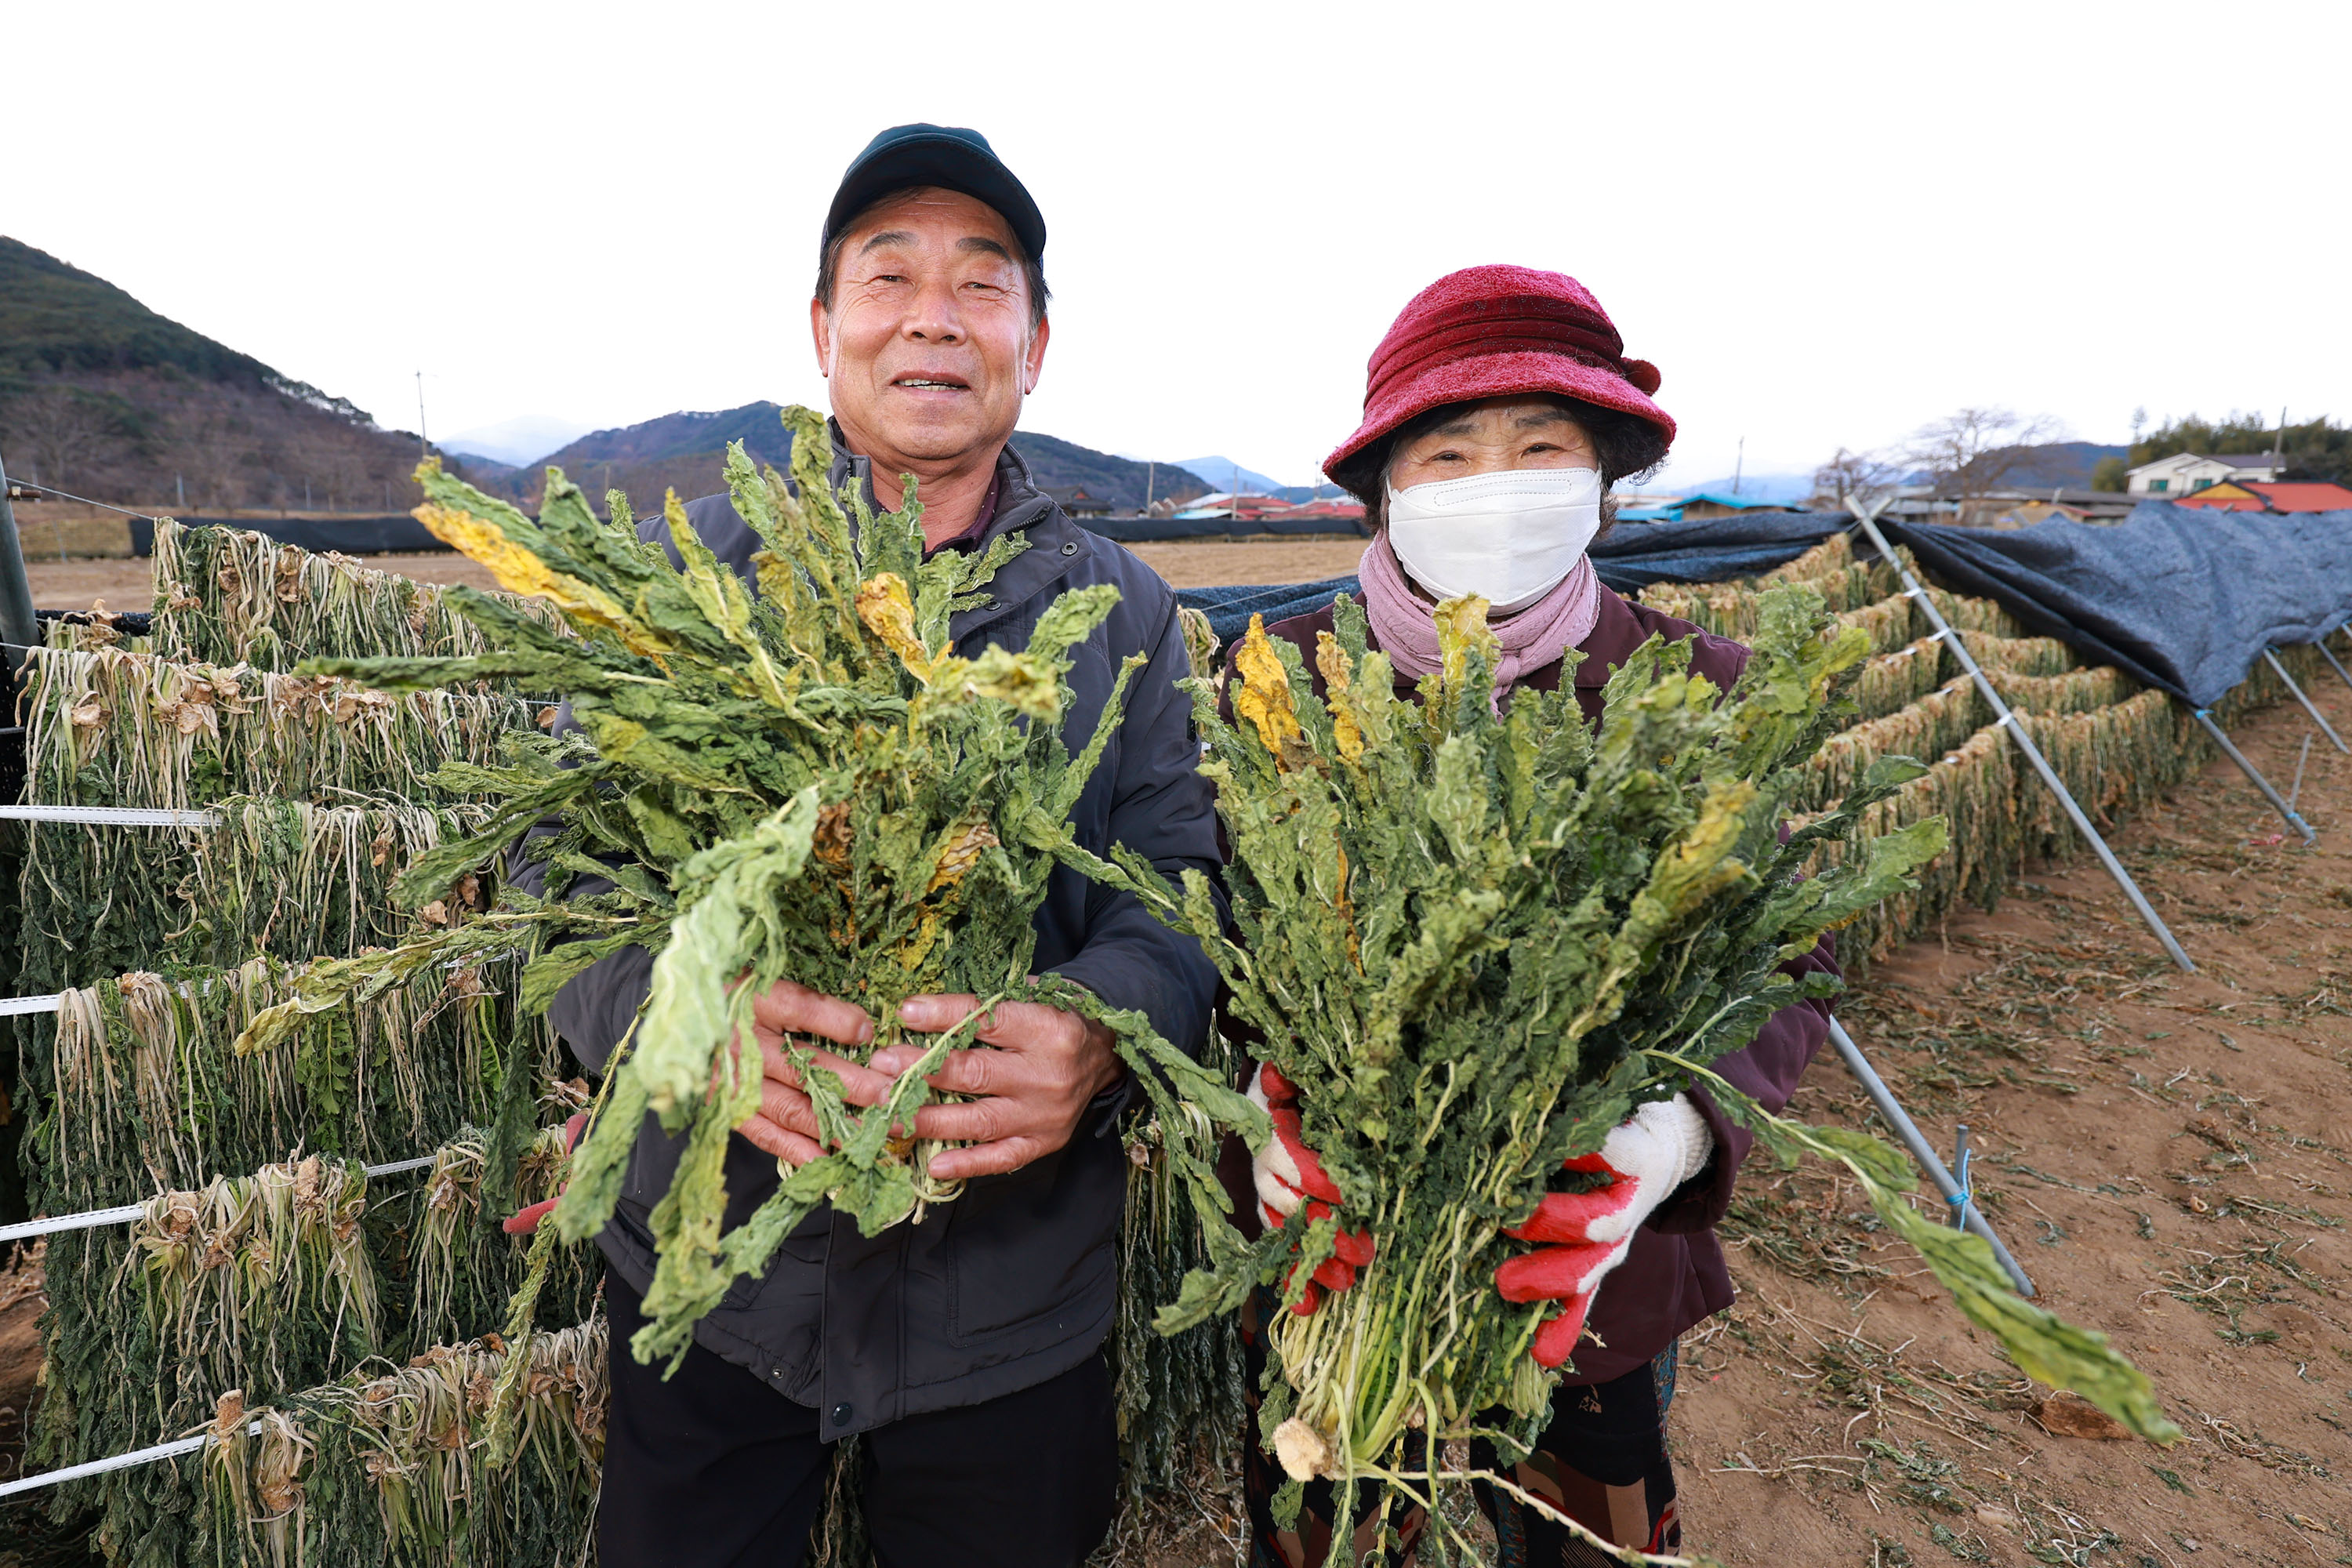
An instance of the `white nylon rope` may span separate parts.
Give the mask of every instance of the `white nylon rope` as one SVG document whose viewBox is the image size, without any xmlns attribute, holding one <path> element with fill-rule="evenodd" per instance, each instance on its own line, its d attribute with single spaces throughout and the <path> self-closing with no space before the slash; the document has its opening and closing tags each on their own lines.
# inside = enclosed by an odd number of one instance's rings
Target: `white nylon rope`
<svg viewBox="0 0 2352 1568">
<path fill-rule="evenodd" d="M 37 1219 L 0 1227 L 0 1245 L 59 1232 L 131 1222 L 144 1214 L 146 1205 L 142 1203 Z M 431 1155 L 363 1167 L 364 1173 L 371 1178 L 405 1173 L 431 1166 L 436 1156 Z"/>
<path fill-rule="evenodd" d="M 198 1450 L 215 1439 L 210 1433 L 178 1439 L 119 1455 L 47 1471 L 0 1484 L 1 1498 L 177 1457 Z M 144 1214 L 145 1205 L 134 1205 L 0 1227 L 0 1243 L 56 1232 L 130 1221 Z M 400 1173 L 430 1166 L 436 1156 L 423 1157 L 363 1167 L 370 1177 Z M 257 1419 L 247 1426 L 248 1435 L 258 1436 L 263 1426 Z"/>
<path fill-rule="evenodd" d="M 213 1440 L 209 1433 L 196 1436 L 183 1438 L 116 1456 L 36 1474 L 0 1485 L 0 1498 L 176 1457 L 200 1449 Z M 262 1426 L 257 1419 L 248 1426 L 248 1434 L 257 1436 Z"/>
<path fill-rule="evenodd" d="M 214 827 L 222 821 L 219 812 L 199 809 L 103 807 L 44 805 L 0 805 L 0 820 L 16 820 L 39 823 L 163 827 Z"/>
</svg>

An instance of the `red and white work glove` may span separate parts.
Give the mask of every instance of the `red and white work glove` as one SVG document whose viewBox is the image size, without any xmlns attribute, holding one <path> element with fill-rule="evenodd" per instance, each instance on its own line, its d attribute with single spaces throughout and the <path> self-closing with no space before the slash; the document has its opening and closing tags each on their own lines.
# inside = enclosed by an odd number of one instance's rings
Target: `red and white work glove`
<svg viewBox="0 0 2352 1568">
<path fill-rule="evenodd" d="M 501 1231 L 510 1235 L 531 1235 L 560 1200 L 568 1185 L 568 1174 L 553 1196 L 526 1206 L 514 1215 L 501 1221 Z M 589 1116 L 583 1110 L 569 1117 L 564 1126 L 564 1143 L 567 1153 L 575 1151 L 586 1130 Z"/>
<path fill-rule="evenodd" d="M 1304 1201 L 1310 1222 L 1330 1214 L 1343 1202 L 1341 1194 L 1303 1140 L 1297 1089 L 1270 1064 L 1261 1064 L 1251 1077 L 1246 1098 L 1268 1112 L 1275 1131 L 1265 1150 L 1253 1157 L 1253 1178 L 1262 1222 L 1268 1229 L 1280 1228 Z M 1315 1269 L 1294 1312 L 1304 1317 L 1318 1307 L 1324 1291 L 1347 1289 L 1356 1282 L 1358 1269 L 1370 1264 L 1376 1250 L 1369 1229 L 1337 1233 L 1334 1252 Z"/>
<path fill-rule="evenodd" d="M 1600 1152 L 1566 1161 L 1564 1169 L 1610 1175 L 1610 1184 L 1581 1194 L 1547 1194 L 1529 1221 L 1503 1234 L 1542 1245 L 1497 1267 L 1496 1289 L 1508 1301 L 1559 1300 L 1563 1308 L 1538 1329 L 1530 1352 L 1545 1367 L 1559 1367 L 1578 1342 L 1597 1289 L 1607 1274 L 1624 1260 L 1642 1225 L 1680 1186 L 1705 1169 L 1713 1152 L 1713 1132 L 1686 1095 L 1644 1105 L 1608 1135 Z"/>
</svg>

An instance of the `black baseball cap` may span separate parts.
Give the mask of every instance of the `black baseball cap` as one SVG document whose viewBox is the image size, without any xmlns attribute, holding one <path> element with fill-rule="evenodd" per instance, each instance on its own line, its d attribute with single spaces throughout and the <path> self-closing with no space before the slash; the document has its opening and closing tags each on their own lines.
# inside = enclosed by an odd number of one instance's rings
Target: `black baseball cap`
<svg viewBox="0 0 2352 1568">
<path fill-rule="evenodd" d="M 827 247 L 854 218 L 878 199 L 898 191 L 926 185 L 961 192 L 988 205 L 1003 216 L 1034 264 L 1041 267 L 1047 230 L 1040 210 L 1024 185 L 997 157 L 985 138 L 974 130 L 919 123 L 893 127 L 877 134 L 848 166 L 826 216 L 823 242 Z"/>
</svg>

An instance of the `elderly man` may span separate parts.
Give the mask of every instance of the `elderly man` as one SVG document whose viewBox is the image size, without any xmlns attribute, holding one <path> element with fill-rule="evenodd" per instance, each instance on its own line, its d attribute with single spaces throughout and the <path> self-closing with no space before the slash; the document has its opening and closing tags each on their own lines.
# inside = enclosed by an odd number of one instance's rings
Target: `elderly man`
<svg viewBox="0 0 2352 1568">
<path fill-rule="evenodd" d="M 1114 1124 L 1129 1089 L 1107 1033 L 1072 1014 L 1020 1003 L 998 1008 L 979 1048 L 955 1052 L 931 1081 L 971 1099 L 920 1110 L 917 1134 L 966 1144 L 936 1156 L 932 1173 L 970 1184 L 952 1205 L 869 1240 L 850 1221 L 821 1210 L 787 1239 L 765 1278 L 743 1280 L 699 1326 L 682 1366 L 667 1380 L 625 1352 L 654 1266 L 647 1215 L 667 1188 L 678 1151 L 649 1119 L 604 1247 L 612 1331 L 612 1395 L 598 1539 L 604 1568 L 792 1564 L 802 1560 L 836 1440 L 864 1435 L 864 1516 L 883 1564 L 1077 1564 L 1103 1537 L 1112 1513 L 1117 1459 L 1111 1382 L 1100 1348 L 1113 1320 L 1126 1163 Z M 1127 551 L 1076 528 L 1035 486 L 1009 440 L 1048 345 L 1043 219 L 1031 196 L 975 132 L 910 124 L 882 132 L 850 166 L 826 216 L 811 322 L 834 413 L 836 485 L 852 477 L 894 504 L 905 474 L 917 478 L 928 549 L 973 550 L 1011 533 L 1028 543 L 952 627 L 960 648 L 1024 646 L 1040 615 L 1063 591 L 1107 582 L 1121 595 L 1116 611 L 1076 652 L 1069 735 L 1089 735 L 1125 658 L 1148 655 L 1120 727 L 1073 816 L 1079 841 L 1098 854 L 1122 841 L 1170 874 L 1219 867 L 1212 805 L 1178 679 L 1189 668 L 1171 592 Z M 1190 1048 L 1204 1037 L 1216 977 L 1196 944 L 1168 932 L 1136 902 L 1058 868 L 1036 920 L 1036 966 L 1081 983 L 1115 1006 L 1143 1009 L 1165 1037 Z M 778 1163 L 815 1157 L 819 1127 L 779 1044 L 787 1034 L 856 1047 L 874 1039 L 875 1020 L 852 1003 L 782 984 L 756 1004 L 765 1074 L 762 1112 L 739 1128 L 726 1173 L 731 1226 L 773 1189 Z M 599 963 L 563 989 L 552 1016 L 583 1061 L 601 1070 L 646 995 L 652 960 L 635 949 Z M 747 579 L 757 540 L 722 495 L 686 509 L 700 539 Z M 822 1055 L 854 1102 L 876 1104 L 919 1053 L 896 1047 L 870 1062 Z M 904 1004 L 908 1026 L 941 1032 L 971 1013 L 972 996 L 921 996 Z M 667 541 L 658 517 L 640 535 Z"/>
</svg>

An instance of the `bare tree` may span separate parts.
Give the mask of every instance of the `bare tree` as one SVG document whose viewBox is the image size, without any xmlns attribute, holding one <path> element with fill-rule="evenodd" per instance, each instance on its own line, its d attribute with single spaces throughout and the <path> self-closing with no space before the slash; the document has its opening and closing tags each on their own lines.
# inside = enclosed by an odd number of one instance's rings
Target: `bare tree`
<svg viewBox="0 0 2352 1568">
<path fill-rule="evenodd" d="M 2031 447 L 2063 436 L 2063 426 L 2050 416 L 2021 416 L 2003 407 L 1966 407 L 1917 429 L 1902 455 L 1907 462 L 1928 472 L 1937 494 L 1958 498 L 1965 514 L 1969 504 L 2002 487 L 2011 473 L 2031 459 Z"/>
<path fill-rule="evenodd" d="M 1844 512 L 1849 499 L 1858 500 L 1867 508 L 1897 486 L 1904 468 L 1877 452 L 1858 452 L 1841 447 L 1832 459 L 1816 469 L 1813 476 L 1814 491 L 1811 503 L 1818 509 Z"/>
<path fill-rule="evenodd" d="M 226 510 L 241 507 L 246 503 L 245 469 L 239 459 L 240 435 L 226 416 L 214 411 L 200 416 L 175 421 L 174 436 L 180 443 L 190 489 L 199 504 Z"/>
<path fill-rule="evenodd" d="M 111 421 L 99 409 L 67 388 L 47 386 L 12 399 L 0 413 L 0 447 L 31 469 L 37 482 L 61 487 L 79 478 L 82 466 L 106 450 L 112 434 Z"/>
</svg>

